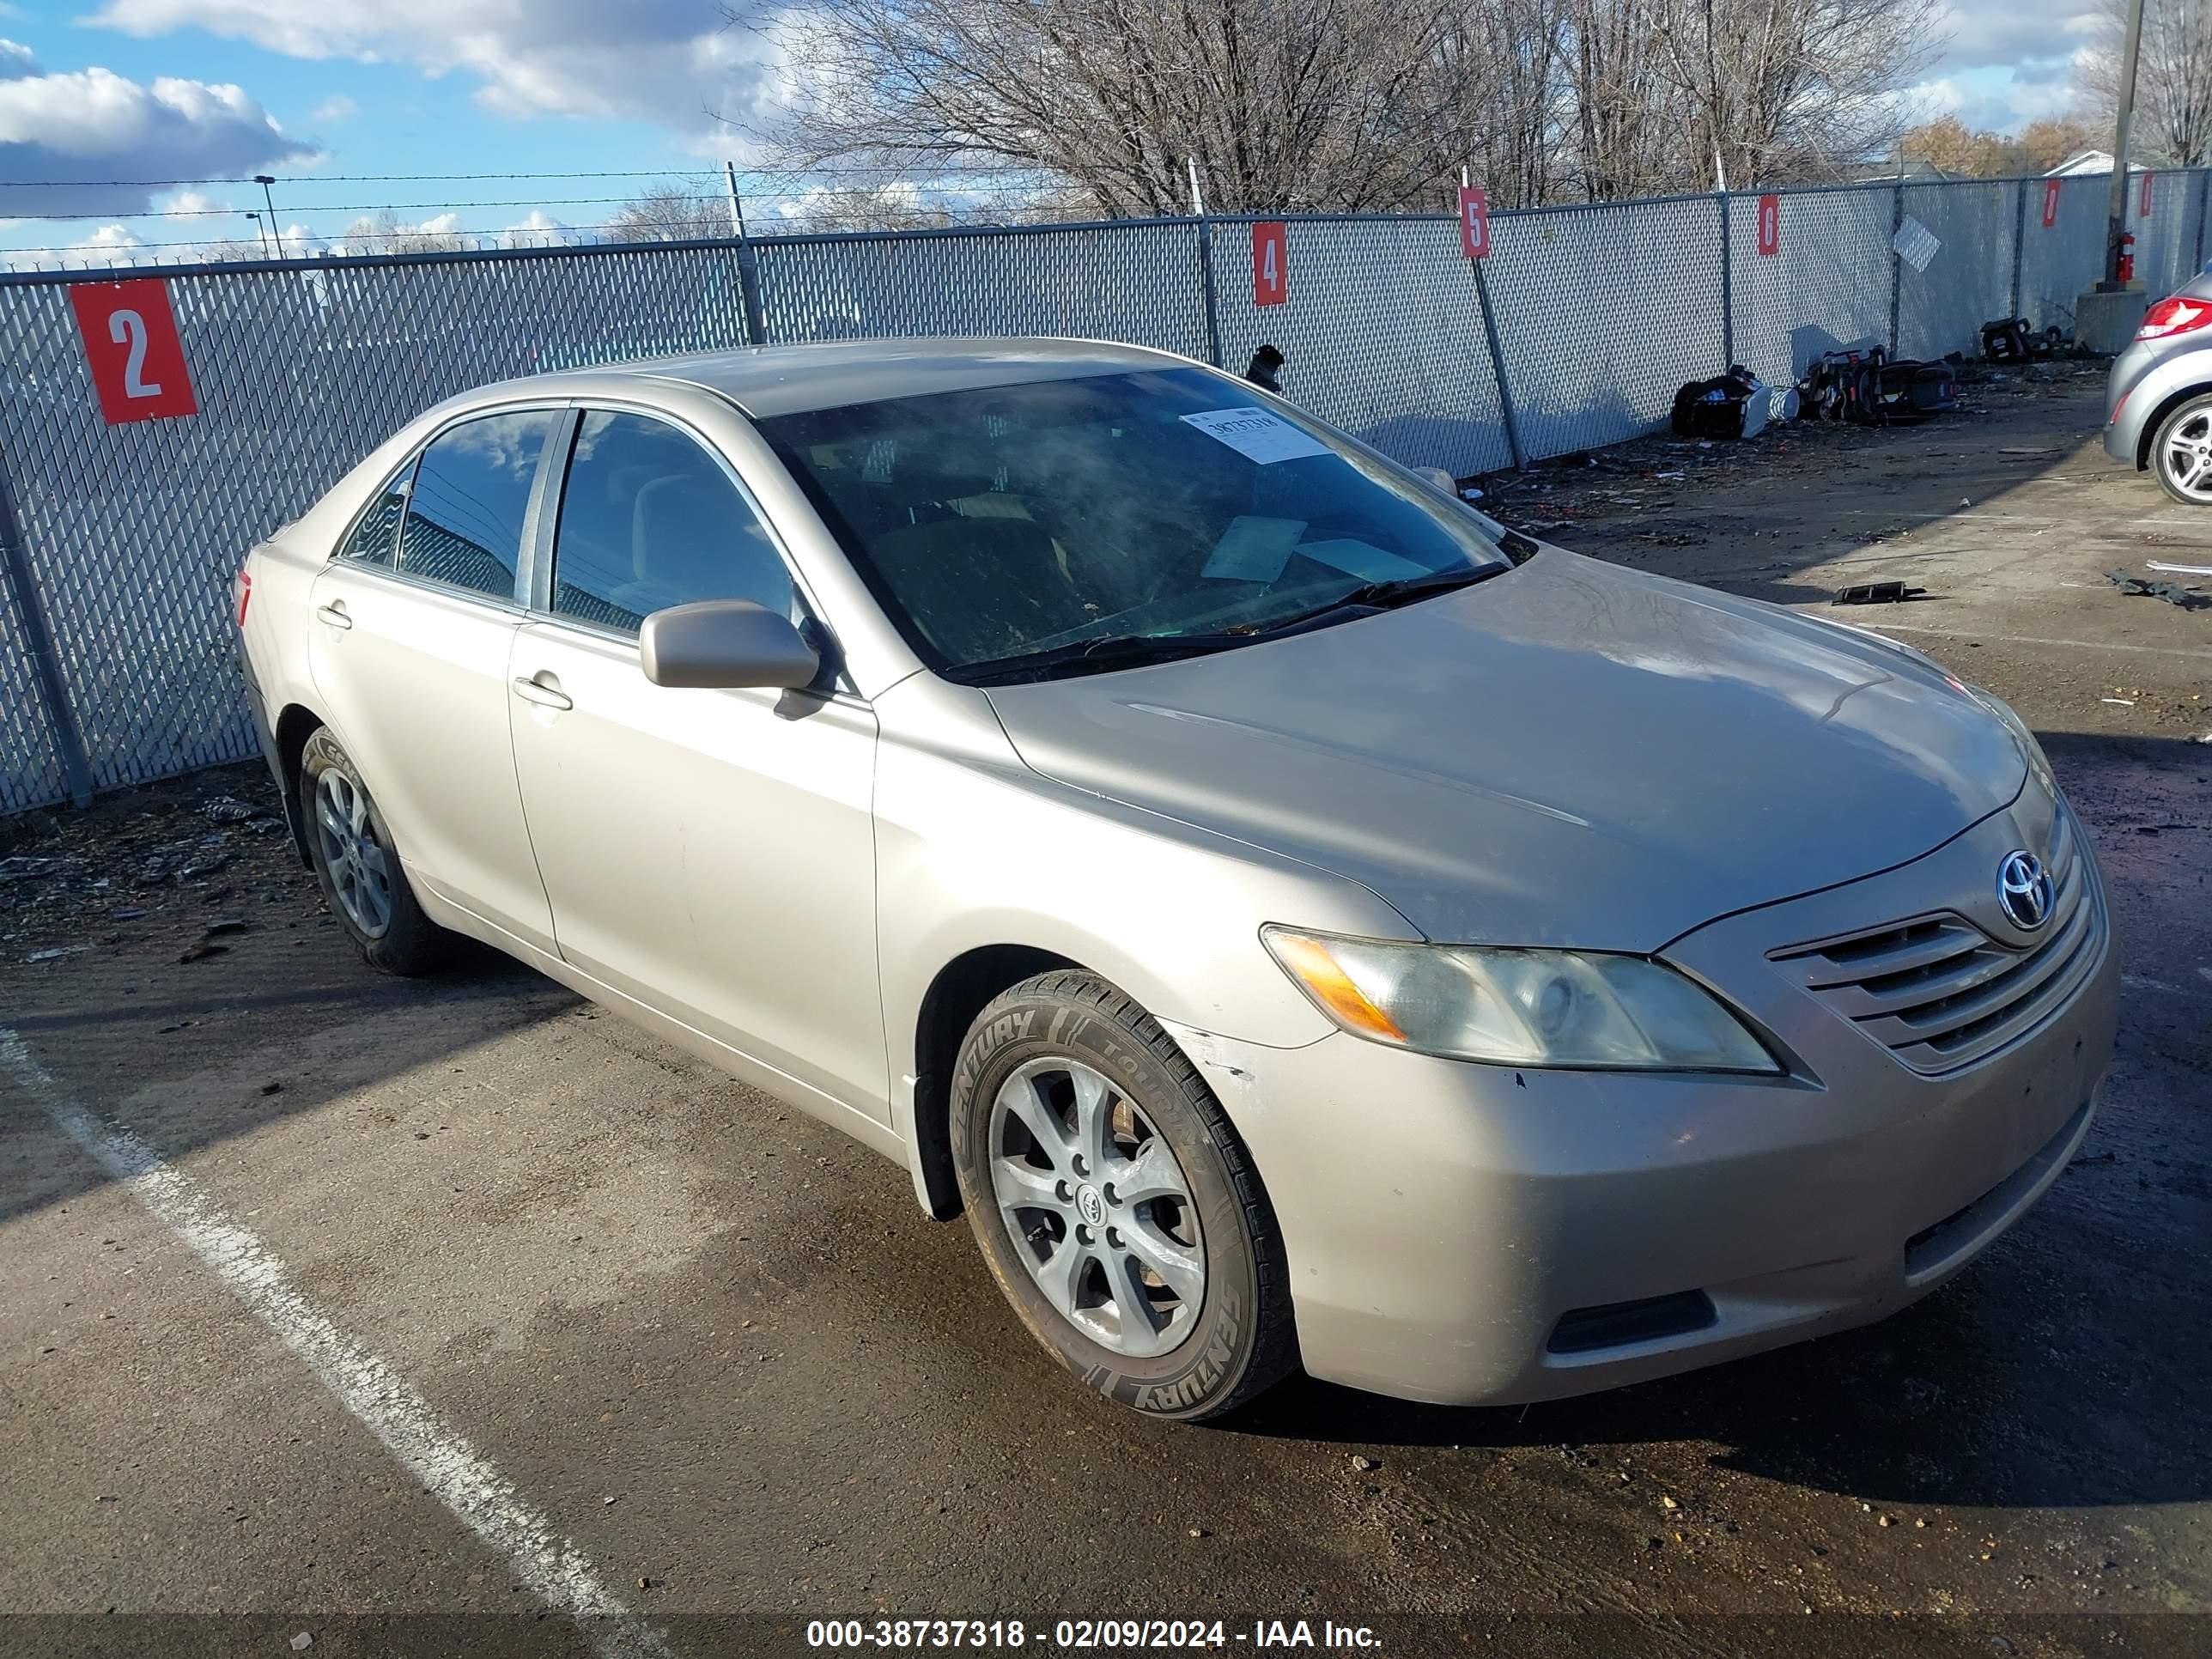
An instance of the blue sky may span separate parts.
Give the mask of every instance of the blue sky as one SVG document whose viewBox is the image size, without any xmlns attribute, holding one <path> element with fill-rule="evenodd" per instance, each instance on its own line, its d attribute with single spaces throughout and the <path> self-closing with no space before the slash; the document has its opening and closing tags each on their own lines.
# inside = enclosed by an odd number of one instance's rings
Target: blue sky
<svg viewBox="0 0 2212 1659">
<path fill-rule="evenodd" d="M 711 0 L 150 0 L 0 7 L 0 217 L 46 209 L 84 216 L 0 225 L 0 249 L 254 237 L 261 191 L 249 181 L 149 191 L 65 190 L 49 181 L 276 174 L 277 228 L 342 237 L 358 205 L 394 204 L 400 221 L 488 234 L 550 220 L 586 228 L 611 217 L 617 204 L 556 198 L 623 198 L 651 181 L 642 179 L 344 183 L 335 175 L 629 172 L 696 175 L 743 147 L 708 111 L 745 112 L 763 82 L 759 39 L 731 28 Z M 181 203 L 193 216 L 162 216 Z"/>
<path fill-rule="evenodd" d="M 344 183 L 335 175 L 629 172 L 695 174 L 744 146 L 708 112 L 748 114 L 775 84 L 771 49 L 759 33 L 731 27 L 718 0 L 17 0 L 1 3 L 0 85 L 0 219 L 44 209 L 80 216 L 0 223 L 0 251 L 251 239 L 260 191 L 250 183 L 204 184 L 180 190 L 68 191 L 52 181 L 276 173 L 277 230 L 298 232 L 307 247 L 343 237 L 357 205 L 393 204 L 402 222 L 491 234 L 549 222 L 589 228 L 611 216 L 616 204 L 555 198 L 623 198 L 647 179 Z M 2095 0 L 1952 0 L 1949 47 L 1917 91 L 1923 112 L 1954 112 L 1972 125 L 2010 129 L 2071 104 L 2071 56 L 2088 38 Z"/>
</svg>

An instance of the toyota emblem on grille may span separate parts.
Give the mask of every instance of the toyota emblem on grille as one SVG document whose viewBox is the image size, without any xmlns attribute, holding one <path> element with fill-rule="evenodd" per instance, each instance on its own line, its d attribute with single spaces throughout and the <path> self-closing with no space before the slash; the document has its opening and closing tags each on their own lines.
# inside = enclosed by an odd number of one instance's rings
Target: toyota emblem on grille
<svg viewBox="0 0 2212 1659">
<path fill-rule="evenodd" d="M 2034 932 L 2045 925 L 2051 915 L 2055 897 L 2052 881 L 2039 858 L 2024 850 L 2016 850 L 2008 854 L 1998 867 L 1997 892 L 2000 906 L 2008 920 L 2023 932 Z"/>
</svg>

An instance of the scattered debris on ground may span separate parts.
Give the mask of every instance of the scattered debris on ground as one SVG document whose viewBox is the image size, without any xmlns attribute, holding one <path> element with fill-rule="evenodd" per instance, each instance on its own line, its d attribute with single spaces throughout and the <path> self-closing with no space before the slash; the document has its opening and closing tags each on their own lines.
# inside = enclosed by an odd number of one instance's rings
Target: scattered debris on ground
<svg viewBox="0 0 2212 1659">
<path fill-rule="evenodd" d="M 1843 605 L 1901 603 L 1929 596 L 1925 587 L 1910 586 L 1899 579 L 1847 585 L 1838 591 L 1831 603 Z"/>
<path fill-rule="evenodd" d="M 2137 577 L 2122 569 L 2106 571 L 2106 580 L 2130 595 L 2153 597 L 2186 610 L 2212 607 L 2212 593 L 2206 593 L 2169 581 Z"/>
<path fill-rule="evenodd" d="M 264 765 L 257 759 L 102 796 L 84 811 L 60 806 L 0 818 L 0 962 L 53 963 L 64 954 L 95 951 L 111 955 L 143 940 L 167 939 L 181 963 L 202 960 L 227 948 L 213 941 L 247 931 L 253 906 L 313 904 L 314 879 L 301 866 Z"/>
</svg>

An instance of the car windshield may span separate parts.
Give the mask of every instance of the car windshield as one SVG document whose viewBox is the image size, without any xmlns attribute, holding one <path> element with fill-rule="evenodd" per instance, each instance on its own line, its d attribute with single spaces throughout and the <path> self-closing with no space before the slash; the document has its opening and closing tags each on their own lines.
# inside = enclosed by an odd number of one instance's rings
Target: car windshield
<svg viewBox="0 0 2212 1659">
<path fill-rule="evenodd" d="M 1510 568 L 1474 515 L 1424 484 L 1223 376 L 1194 368 L 1054 380 L 829 408 L 764 419 L 759 424 L 919 655 L 946 677 L 967 681 L 1095 671 L 1251 642 L 1278 630 L 1362 615 Z"/>
</svg>

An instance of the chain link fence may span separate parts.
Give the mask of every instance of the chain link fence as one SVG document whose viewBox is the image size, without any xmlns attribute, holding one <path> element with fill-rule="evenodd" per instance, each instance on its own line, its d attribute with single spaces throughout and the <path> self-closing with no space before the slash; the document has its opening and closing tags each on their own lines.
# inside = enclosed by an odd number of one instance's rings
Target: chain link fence
<svg viewBox="0 0 2212 1659">
<path fill-rule="evenodd" d="M 382 437 L 425 407 L 470 386 L 536 371 L 741 345 L 884 336 L 1058 334 L 1151 343 L 1238 370 L 1262 342 L 1283 350 L 1293 398 L 1398 459 L 1467 475 L 1621 441 L 1664 422 L 1675 387 L 1740 361 L 1771 382 L 1791 380 L 1821 350 L 1879 343 L 1913 356 L 1975 351 L 1981 323 L 2011 313 L 2070 329 L 2075 298 L 2099 276 L 2109 178 L 2048 180 L 1883 183 L 1759 195 L 1705 196 L 1493 215 L 1488 258 L 1469 263 L 1452 216 L 1216 218 L 280 262 L 247 266 L 0 276 L 0 812 L 20 810 L 250 755 L 253 739 L 233 656 L 228 585 L 245 550 L 305 508 Z M 106 425 L 69 298 L 72 286 L 122 276 L 164 281 L 199 407 L 191 416 Z M 2128 198 L 2140 274 L 2154 295 L 2177 285 L 2204 259 L 2207 172 L 2142 174 Z M 1253 280 L 1255 247 L 1283 223 L 1286 290 L 1269 305 Z M 1924 270 L 1896 255 L 1892 238 L 1911 219 L 1938 239 Z"/>
</svg>

